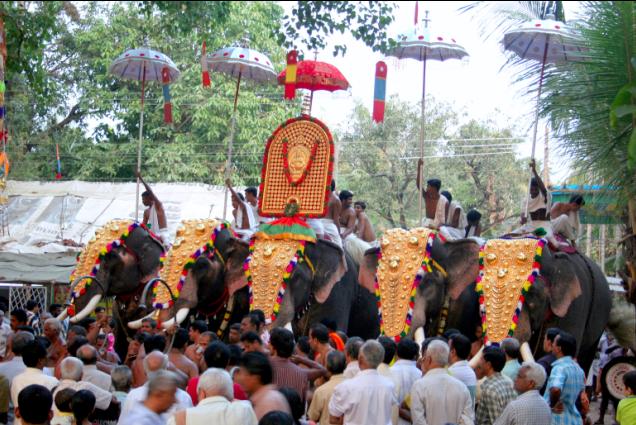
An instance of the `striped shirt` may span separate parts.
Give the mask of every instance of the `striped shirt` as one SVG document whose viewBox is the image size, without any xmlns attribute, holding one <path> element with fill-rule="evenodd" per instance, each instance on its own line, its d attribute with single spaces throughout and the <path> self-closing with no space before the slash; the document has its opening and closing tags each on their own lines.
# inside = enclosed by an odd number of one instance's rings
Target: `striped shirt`
<svg viewBox="0 0 636 425">
<path fill-rule="evenodd" d="M 552 370 L 549 377 L 544 398 L 549 404 L 550 398 L 550 388 L 558 388 L 561 392 L 560 400 L 564 406 L 564 411 L 560 414 L 552 413 L 552 425 L 580 425 L 582 422 L 582 418 L 575 405 L 576 401 L 585 387 L 585 375 L 583 371 L 575 361 L 569 356 L 565 356 L 555 361 L 552 365 Z"/>
<path fill-rule="evenodd" d="M 495 425 L 550 425 L 551 421 L 551 411 L 549 406 L 541 396 L 537 390 L 531 390 L 522 394 L 507 405 L 502 414 L 495 423 Z"/>
<path fill-rule="evenodd" d="M 272 366 L 273 378 L 272 383 L 274 384 L 279 388 L 290 387 L 297 391 L 304 403 L 309 382 L 308 378 L 307 369 L 304 369 L 292 362 L 288 358 L 284 358 L 277 356 L 271 356 L 270 361 Z"/>
<path fill-rule="evenodd" d="M 501 414 L 509 402 L 516 398 L 516 394 L 514 390 L 512 381 L 507 377 L 497 372 L 485 379 L 481 385 L 481 397 L 476 412 L 476 421 L 477 425 L 492 425 Z"/>
</svg>

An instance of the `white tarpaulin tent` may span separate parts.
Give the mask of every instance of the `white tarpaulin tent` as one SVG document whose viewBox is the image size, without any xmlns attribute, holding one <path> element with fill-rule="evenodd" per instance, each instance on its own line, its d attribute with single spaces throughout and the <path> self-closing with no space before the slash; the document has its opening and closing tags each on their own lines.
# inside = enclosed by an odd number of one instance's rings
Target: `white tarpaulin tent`
<svg viewBox="0 0 636 425">
<path fill-rule="evenodd" d="M 94 234 L 96 229 L 112 219 L 134 219 L 135 209 L 135 183 L 96 183 L 76 181 L 60 182 L 44 182 L 8 181 L 5 193 L 9 196 L 8 215 L 8 235 L 0 236 L 0 253 L 29 253 L 36 254 L 78 251 L 79 248 L 64 245 L 63 241 L 68 239 L 83 246 Z M 150 186 L 163 205 L 166 212 L 170 234 L 174 234 L 179 223 L 184 219 L 207 218 L 222 218 L 224 187 L 194 183 L 157 183 Z M 145 208 L 140 203 L 140 212 Z"/>
</svg>

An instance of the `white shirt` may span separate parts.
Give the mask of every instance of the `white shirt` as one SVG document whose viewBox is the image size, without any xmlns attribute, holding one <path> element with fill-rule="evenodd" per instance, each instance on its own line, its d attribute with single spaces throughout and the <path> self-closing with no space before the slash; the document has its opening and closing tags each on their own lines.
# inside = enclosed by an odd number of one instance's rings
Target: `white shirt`
<svg viewBox="0 0 636 425">
<path fill-rule="evenodd" d="M 11 384 L 11 400 L 14 406 L 18 406 L 18 396 L 21 390 L 30 385 L 35 384 L 41 385 L 51 390 L 58 384 L 58 380 L 56 378 L 43 374 L 41 369 L 27 367 L 24 372 L 14 377 Z M 14 425 L 19 425 L 22 423 L 20 418 L 15 418 Z"/>
<path fill-rule="evenodd" d="M 413 385 L 416 381 L 422 377 L 422 371 L 416 366 L 416 362 L 402 359 L 398 359 L 390 369 L 397 382 L 399 382 L 398 403 L 401 404 L 410 393 Z M 411 423 L 400 418 L 398 420 L 398 424 L 406 425 Z"/>
<path fill-rule="evenodd" d="M 67 388 L 70 388 L 76 391 L 83 390 L 89 390 L 96 398 L 95 408 L 103 410 L 106 410 L 112 401 L 113 395 L 109 392 L 104 390 L 89 382 L 83 381 L 75 381 L 68 379 L 61 379 L 53 394 L 53 399 L 60 390 Z M 57 406 L 53 402 L 53 407 L 55 415 L 59 413 Z"/>
<path fill-rule="evenodd" d="M 398 404 L 394 393 L 395 389 L 392 381 L 382 376 L 374 369 L 367 369 L 359 372 L 356 377 L 344 381 L 335 387 L 332 397 L 329 403 L 329 414 L 336 417 L 344 416 L 343 425 L 364 425 L 377 424 L 387 425 L 391 424 L 392 406 Z"/>
<path fill-rule="evenodd" d="M 127 414 L 122 413 L 118 425 L 165 425 L 166 421 L 164 415 L 166 414 L 160 415 L 149 409 L 141 402 L 135 402 L 135 408 L 130 410 Z"/>
<path fill-rule="evenodd" d="M 186 425 L 209 425 L 213 423 L 216 425 L 257 425 L 258 421 L 249 401 L 244 401 L 238 400 L 231 402 L 224 397 L 220 396 L 213 396 L 201 400 L 197 406 L 186 410 Z M 166 425 L 176 425 L 174 416 L 171 416 Z"/>
<path fill-rule="evenodd" d="M 14 377 L 22 373 L 27 369 L 24 364 L 21 356 L 16 356 L 9 361 L 0 363 L 0 375 L 4 375 L 6 377 L 10 385 Z"/>
<path fill-rule="evenodd" d="M 474 405 L 477 383 L 476 375 L 473 369 L 466 360 L 454 362 L 448 369 L 448 373 L 453 377 L 464 383 L 468 389 Z"/>
<path fill-rule="evenodd" d="M 4 319 L 0 321 L 0 356 L 5 358 L 6 354 L 6 348 L 8 339 L 12 332 L 9 324 L 4 321 Z"/>
<path fill-rule="evenodd" d="M 346 366 L 346 367 L 343 373 L 344 377 L 347 379 L 353 378 L 360 372 L 359 365 L 358 361 L 356 360 L 351 362 Z"/>
<path fill-rule="evenodd" d="M 137 409 L 145 400 L 147 396 L 148 387 L 147 384 L 134 389 L 129 392 L 125 402 L 121 410 L 120 420 L 117 424 L 122 425 L 122 419 L 129 413 Z M 176 411 L 189 408 L 193 406 L 192 400 L 188 393 L 178 388 L 175 395 L 176 401 L 174 405 L 166 412 L 160 415 L 164 422 Z"/>
<path fill-rule="evenodd" d="M 413 425 L 442 424 L 450 423 L 461 425 L 474 425 L 474 415 L 471 398 L 467 388 L 462 382 L 449 375 L 445 369 L 437 368 L 428 371 L 425 376 L 416 382 L 413 386 L 411 394 L 411 410 Z"/>
<path fill-rule="evenodd" d="M 110 391 L 112 387 L 112 381 L 110 375 L 107 374 L 97 369 L 96 365 L 84 365 L 83 370 L 82 381 L 89 382 L 106 391 Z"/>
</svg>

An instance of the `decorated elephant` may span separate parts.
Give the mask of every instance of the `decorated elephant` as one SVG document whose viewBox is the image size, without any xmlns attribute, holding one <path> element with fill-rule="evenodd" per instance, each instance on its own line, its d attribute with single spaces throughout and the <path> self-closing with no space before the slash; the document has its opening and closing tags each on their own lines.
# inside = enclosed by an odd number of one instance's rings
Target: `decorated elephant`
<svg viewBox="0 0 636 425">
<path fill-rule="evenodd" d="M 71 290 L 69 306 L 59 318 L 64 319 L 68 314 L 71 323 L 77 323 L 92 313 L 100 301 L 108 297 L 115 297 L 115 307 L 113 311 L 117 324 L 116 350 L 122 356 L 126 351 L 128 333 L 123 324 L 140 316 L 144 312 L 139 307 L 139 300 L 145 283 L 158 275 L 165 249 L 161 242 L 148 230 L 140 224 L 127 220 L 116 220 L 108 223 L 98 230 L 78 258 L 78 264 L 70 279 L 75 284 Z"/>
</svg>

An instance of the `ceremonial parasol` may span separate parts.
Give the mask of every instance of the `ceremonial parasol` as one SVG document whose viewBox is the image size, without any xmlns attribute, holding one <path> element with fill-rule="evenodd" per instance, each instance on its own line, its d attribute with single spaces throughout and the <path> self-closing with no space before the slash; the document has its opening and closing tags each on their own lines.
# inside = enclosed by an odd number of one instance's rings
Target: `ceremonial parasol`
<svg viewBox="0 0 636 425">
<path fill-rule="evenodd" d="M 137 172 L 140 173 L 144 115 L 144 105 L 145 87 L 146 81 L 158 81 L 164 83 L 172 83 L 179 77 L 180 72 L 174 62 L 167 56 L 163 53 L 146 48 L 139 48 L 126 51 L 113 61 L 109 69 L 110 73 L 120 78 L 125 79 L 141 81 L 141 91 L 140 114 L 139 137 L 137 155 Z M 138 220 L 139 200 L 139 193 L 140 181 L 138 176 L 137 181 L 135 203 L 135 219 Z"/>
<path fill-rule="evenodd" d="M 423 31 L 416 27 L 410 36 L 402 36 L 397 47 L 392 50 L 388 55 L 403 59 L 408 58 L 417 60 L 423 62 L 423 75 L 421 107 L 420 148 L 420 162 L 423 161 L 424 153 L 425 127 L 425 107 L 426 85 L 426 65 L 428 60 L 434 60 L 443 61 L 451 59 L 460 59 L 468 55 L 465 49 L 457 43 L 455 39 L 451 37 L 431 35 L 428 25 L 430 21 L 428 17 L 428 10 L 425 14 Z M 418 192 L 419 206 L 419 220 L 418 225 L 421 225 L 422 217 L 422 195 Z M 416 1 L 415 18 L 415 24 L 417 25 L 417 3 Z M 422 172 L 420 175 L 419 187 L 422 188 Z"/>
<path fill-rule="evenodd" d="M 311 108 L 313 101 L 313 93 L 320 90 L 332 92 L 340 90 L 346 90 L 351 86 L 347 80 L 337 67 L 325 62 L 314 60 L 304 60 L 297 63 L 296 80 L 296 88 L 309 90 L 311 93 L 309 111 L 311 115 Z M 283 70 L 278 76 L 278 81 L 279 85 L 285 85 L 286 70 Z"/>
<path fill-rule="evenodd" d="M 241 79 L 244 78 L 255 81 L 259 83 L 264 83 L 275 80 L 276 74 L 269 58 L 264 54 L 244 46 L 235 46 L 221 49 L 211 54 L 207 59 L 207 63 L 211 71 L 221 72 L 237 78 L 237 82 L 234 99 L 226 166 L 225 173 L 225 179 L 229 178 L 231 173 L 232 155 L 236 124 L 237 106 Z M 227 189 L 226 187 L 224 198 L 223 216 L 225 220 L 227 210 Z"/>
<path fill-rule="evenodd" d="M 538 126 L 539 106 L 546 64 L 562 64 L 569 61 L 580 61 L 585 59 L 584 51 L 588 51 L 580 41 L 563 22 L 557 21 L 549 14 L 545 20 L 536 20 L 525 24 L 519 28 L 506 32 L 502 41 L 505 50 L 514 52 L 522 59 L 541 62 L 541 66 L 533 133 L 532 158 L 534 161 Z M 525 215 L 527 216 L 529 198 L 526 200 Z"/>
</svg>

